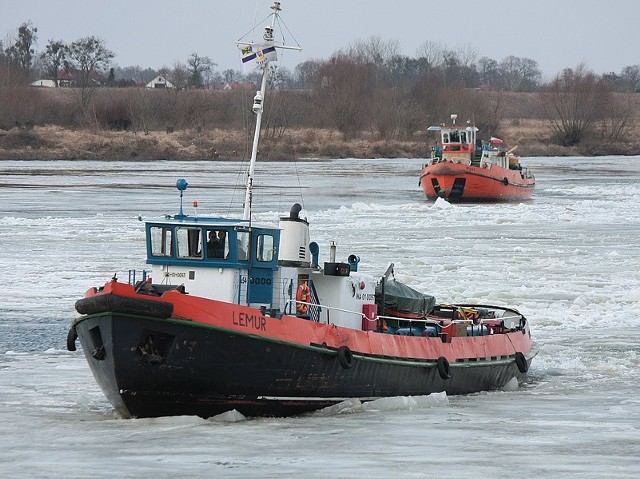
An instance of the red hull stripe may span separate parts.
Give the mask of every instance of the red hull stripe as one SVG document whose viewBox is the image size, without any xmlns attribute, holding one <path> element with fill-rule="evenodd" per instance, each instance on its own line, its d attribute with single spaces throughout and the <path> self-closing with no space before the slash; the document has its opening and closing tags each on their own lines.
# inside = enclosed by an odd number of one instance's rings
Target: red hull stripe
<svg viewBox="0 0 640 479">
<path fill-rule="evenodd" d="M 425 337 L 403 336 L 364 331 L 318 323 L 293 316 L 283 316 L 279 319 L 261 314 L 259 310 L 245 306 L 181 294 L 173 289 L 157 298 L 158 301 L 167 301 L 173 304 L 173 319 L 191 321 L 208 326 L 230 330 L 306 347 L 323 344 L 332 349 L 347 345 L 354 354 L 398 359 L 431 360 L 444 356 L 451 362 L 473 358 L 493 358 L 510 356 L 518 352 L 527 353 L 532 346 L 528 328 L 525 333 L 519 332 L 470 337 L 453 337 L 450 343 L 443 343 L 439 337 Z M 112 281 L 106 284 L 102 291 L 88 290 L 87 296 L 112 293 L 121 296 L 154 299 L 152 296 L 136 294 L 131 285 Z"/>
</svg>

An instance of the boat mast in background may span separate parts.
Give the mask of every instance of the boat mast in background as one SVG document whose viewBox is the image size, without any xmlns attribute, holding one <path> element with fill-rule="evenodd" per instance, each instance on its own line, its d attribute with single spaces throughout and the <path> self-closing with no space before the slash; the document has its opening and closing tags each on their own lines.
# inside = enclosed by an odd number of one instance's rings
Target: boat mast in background
<svg viewBox="0 0 640 479">
<path fill-rule="evenodd" d="M 243 217 L 244 220 L 251 220 L 251 207 L 253 178 L 258 149 L 262 115 L 269 67 L 269 62 L 277 60 L 276 48 L 292 49 L 298 51 L 302 49 L 298 46 L 275 45 L 274 36 L 274 27 L 279 18 L 279 14 L 281 10 L 281 2 L 274 2 L 271 7 L 272 11 L 270 25 L 264 28 L 263 43 L 246 42 L 239 40 L 235 43 L 241 48 L 243 59 L 243 66 L 245 72 L 261 66 L 263 70 L 260 90 L 256 92 L 254 99 L 252 110 L 256 115 L 256 122 L 250 163 L 247 178 Z"/>
</svg>

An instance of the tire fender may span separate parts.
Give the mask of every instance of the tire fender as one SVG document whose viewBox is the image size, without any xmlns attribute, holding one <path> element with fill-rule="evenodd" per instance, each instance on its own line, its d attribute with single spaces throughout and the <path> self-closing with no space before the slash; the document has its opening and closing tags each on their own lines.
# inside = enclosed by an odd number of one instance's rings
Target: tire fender
<svg viewBox="0 0 640 479">
<path fill-rule="evenodd" d="M 77 333 L 76 328 L 75 326 L 72 326 L 69 330 L 66 343 L 68 351 L 76 351 L 76 340 L 78 337 Z"/>
<path fill-rule="evenodd" d="M 437 360 L 437 366 L 438 372 L 441 378 L 445 380 L 447 380 L 451 378 L 451 372 L 450 365 L 447 359 L 446 358 L 441 356 Z"/>
<path fill-rule="evenodd" d="M 516 352 L 515 357 L 515 361 L 519 371 L 523 374 L 527 372 L 529 367 L 526 359 L 523 353 L 519 352 Z"/>
<path fill-rule="evenodd" d="M 354 360 L 352 351 L 346 346 L 341 346 L 337 351 L 337 358 L 339 363 L 342 368 L 346 369 L 350 369 L 353 364 L 353 360 Z"/>
</svg>

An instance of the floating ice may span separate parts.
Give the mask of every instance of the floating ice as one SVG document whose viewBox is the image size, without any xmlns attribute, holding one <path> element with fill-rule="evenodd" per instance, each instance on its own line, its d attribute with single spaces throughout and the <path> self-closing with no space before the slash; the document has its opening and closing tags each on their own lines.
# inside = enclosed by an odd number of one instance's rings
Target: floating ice
<svg viewBox="0 0 640 479">
<path fill-rule="evenodd" d="M 210 421 L 217 422 L 222 422 L 233 423 L 242 421 L 246 421 L 246 417 L 235 409 L 233 409 L 209 418 Z"/>
</svg>

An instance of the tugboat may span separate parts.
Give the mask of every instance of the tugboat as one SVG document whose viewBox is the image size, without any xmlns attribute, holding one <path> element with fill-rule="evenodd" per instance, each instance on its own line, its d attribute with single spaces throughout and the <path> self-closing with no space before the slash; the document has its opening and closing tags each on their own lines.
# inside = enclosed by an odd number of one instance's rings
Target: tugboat
<svg viewBox="0 0 640 479">
<path fill-rule="evenodd" d="M 493 137 L 487 142 L 477 139 L 478 128 L 470 125 L 456 125 L 457 115 L 453 114 L 451 118 L 451 125 L 431 126 L 427 131 L 438 131 L 440 135 L 440 144 L 432 148 L 432 153 L 429 162 L 423 166 L 419 183 L 428 199 L 443 198 L 452 202 L 507 201 L 517 201 L 529 199 L 533 194 L 535 187 L 535 176 L 520 164 L 519 157 L 514 154 L 517 146 L 506 151 L 503 140 Z"/>
<path fill-rule="evenodd" d="M 121 418 L 196 415 L 206 418 L 234 409 L 247 416 L 287 416 L 308 412 L 355 398 L 364 401 L 393 396 L 426 395 L 433 393 L 462 394 L 501 388 L 515 380 L 523 382 L 535 353 L 528 320 L 514 308 L 493 306 L 436 304 L 435 299 L 395 280 L 392 264 L 378 277 L 359 272 L 359 257 L 354 254 L 339 260 L 335 242 L 328 246 L 328 257 L 322 262 L 319 244 L 309 241 L 309 222 L 296 202 L 276 226 L 256 224 L 251 216 L 251 194 L 268 64 L 275 56 L 263 50 L 274 46 L 273 29 L 281 10 L 279 1 L 272 5 L 271 25 L 264 30 L 265 45 L 243 44 L 243 54 L 265 59 L 262 85 L 254 100 L 256 131 L 248 174 L 243 217 L 235 219 L 184 214 L 182 201 L 189 184 L 182 178 L 176 182 L 181 202 L 178 213 L 155 219 L 145 219 L 146 253 L 151 273 L 130 271 L 126 283 L 114 276 L 102 286 L 89 288 L 75 306 L 80 315 L 71 324 L 66 347 L 74 352 L 78 339 L 97 383 Z"/>
</svg>

